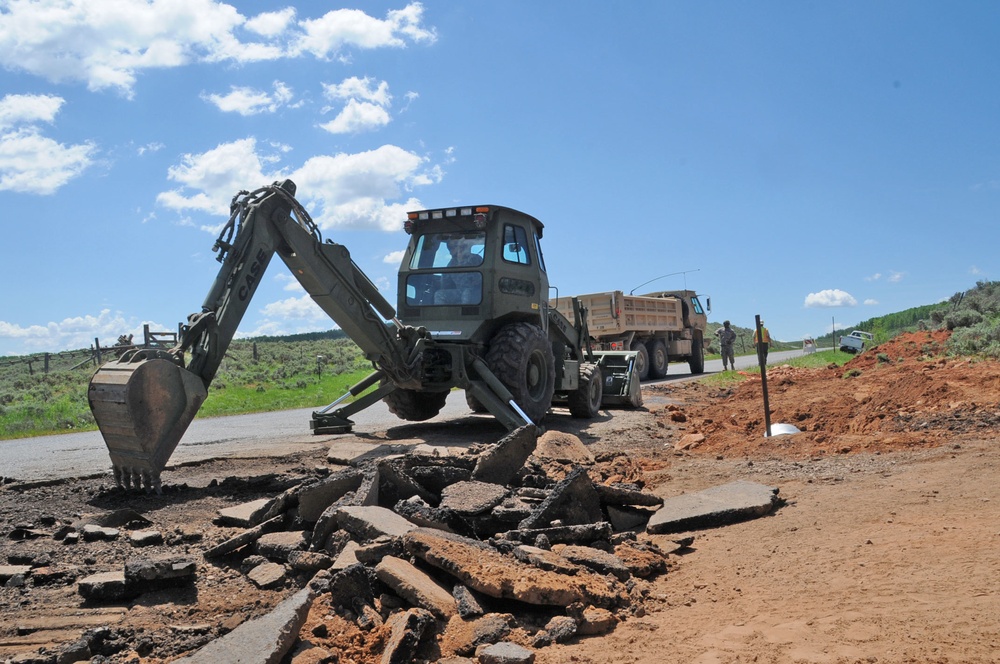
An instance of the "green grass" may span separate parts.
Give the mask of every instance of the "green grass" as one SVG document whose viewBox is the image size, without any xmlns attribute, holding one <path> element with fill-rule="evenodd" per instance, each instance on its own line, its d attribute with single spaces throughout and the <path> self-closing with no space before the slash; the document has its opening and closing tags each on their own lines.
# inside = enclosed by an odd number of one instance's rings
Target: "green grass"
<svg viewBox="0 0 1000 664">
<path fill-rule="evenodd" d="M 256 341 L 238 340 L 232 343 L 209 390 L 208 397 L 197 417 L 205 417 L 300 408 L 321 408 L 338 397 L 372 371 L 353 342 L 340 338 L 323 338 L 304 341 L 273 339 Z M 49 374 L 39 371 L 40 363 L 36 362 L 32 372 L 26 363 L 9 363 L 0 367 L 0 440 L 78 431 L 96 430 L 97 426 L 89 407 L 87 396 L 88 384 L 96 368 L 88 364 L 81 367 L 52 366 Z"/>
<path fill-rule="evenodd" d="M 843 365 L 855 356 L 838 350 L 830 349 L 796 357 L 780 363 L 769 365 L 772 369 L 776 366 L 788 365 L 793 367 L 814 368 L 826 367 L 832 363 L 838 366 Z M 726 386 L 745 381 L 746 377 L 740 371 L 749 374 L 760 374 L 760 367 L 756 366 L 738 371 L 730 371 L 711 374 L 701 379 L 704 384 L 715 386 Z"/>
</svg>

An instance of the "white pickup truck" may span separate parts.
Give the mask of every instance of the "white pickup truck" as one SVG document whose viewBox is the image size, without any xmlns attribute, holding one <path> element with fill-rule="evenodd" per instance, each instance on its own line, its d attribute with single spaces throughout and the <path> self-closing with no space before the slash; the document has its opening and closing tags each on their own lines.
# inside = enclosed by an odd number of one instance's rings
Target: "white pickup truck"
<svg viewBox="0 0 1000 664">
<path fill-rule="evenodd" d="M 858 330 L 854 330 L 848 335 L 840 337 L 839 348 L 841 351 L 853 354 L 859 353 L 864 349 L 866 345 L 870 345 L 873 341 L 873 336 L 871 333 Z"/>
</svg>

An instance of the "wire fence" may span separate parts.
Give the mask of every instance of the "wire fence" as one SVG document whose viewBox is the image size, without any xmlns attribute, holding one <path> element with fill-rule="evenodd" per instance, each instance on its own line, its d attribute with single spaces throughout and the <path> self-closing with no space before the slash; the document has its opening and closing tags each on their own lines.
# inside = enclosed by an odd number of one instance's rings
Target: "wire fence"
<svg viewBox="0 0 1000 664">
<path fill-rule="evenodd" d="M 170 348 L 176 345 L 180 330 L 180 325 L 177 332 L 151 331 L 148 324 L 143 326 L 143 338 L 141 343 L 133 343 L 133 335 L 121 335 L 113 345 L 102 346 L 99 338 L 95 337 L 94 342 L 89 349 L 82 349 L 52 353 L 42 353 L 0 360 L 0 368 L 20 367 L 26 368 L 28 374 L 45 373 L 74 370 L 89 364 L 95 366 L 120 355 L 129 350 L 137 348 Z"/>
</svg>

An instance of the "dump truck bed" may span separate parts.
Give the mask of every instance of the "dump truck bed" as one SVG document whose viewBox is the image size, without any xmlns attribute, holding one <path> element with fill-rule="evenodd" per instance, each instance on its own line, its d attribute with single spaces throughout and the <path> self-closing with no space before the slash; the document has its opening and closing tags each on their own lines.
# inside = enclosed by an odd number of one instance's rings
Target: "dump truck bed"
<svg viewBox="0 0 1000 664">
<path fill-rule="evenodd" d="M 597 336 L 624 334 L 630 332 L 648 333 L 678 331 L 683 330 L 683 305 L 681 299 L 670 297 L 652 297 L 628 295 L 616 290 L 576 296 L 587 310 L 589 330 L 592 335 Z M 571 297 L 560 297 L 556 302 L 557 310 L 572 321 L 573 312 Z"/>
</svg>

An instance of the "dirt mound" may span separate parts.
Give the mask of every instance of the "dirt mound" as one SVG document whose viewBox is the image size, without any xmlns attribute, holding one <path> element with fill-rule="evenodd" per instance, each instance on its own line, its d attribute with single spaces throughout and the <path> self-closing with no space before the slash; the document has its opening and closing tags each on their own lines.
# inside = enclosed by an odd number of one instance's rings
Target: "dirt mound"
<svg viewBox="0 0 1000 664">
<path fill-rule="evenodd" d="M 1000 426 L 1000 363 L 966 358 L 949 358 L 943 355 L 948 332 L 906 333 L 855 358 L 842 367 L 807 369 L 779 366 L 768 370 L 767 377 L 771 423 L 792 424 L 803 433 L 766 439 L 761 377 L 749 374 L 744 382 L 724 390 L 695 382 L 658 388 L 680 404 L 670 404 L 656 414 L 661 426 L 677 428 L 681 444 L 693 454 L 729 456 L 806 458 L 818 455 L 889 451 L 955 444 L 961 435 Z"/>
</svg>

